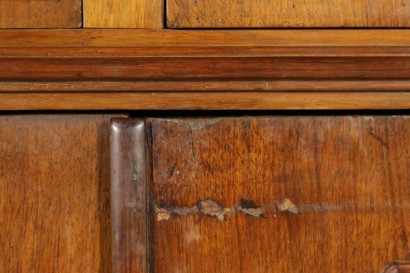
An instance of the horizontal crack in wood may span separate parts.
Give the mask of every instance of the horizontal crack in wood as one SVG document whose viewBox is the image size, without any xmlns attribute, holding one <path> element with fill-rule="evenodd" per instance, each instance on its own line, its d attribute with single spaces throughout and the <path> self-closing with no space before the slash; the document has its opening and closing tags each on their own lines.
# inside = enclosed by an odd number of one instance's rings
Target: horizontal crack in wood
<svg viewBox="0 0 410 273">
<path fill-rule="evenodd" d="M 165 205 L 166 206 L 155 206 L 156 219 L 159 221 L 171 219 L 174 216 L 197 215 L 201 215 L 213 217 L 221 221 L 225 221 L 225 216 L 241 213 L 255 217 L 263 217 L 267 212 L 274 213 L 281 213 L 286 212 L 296 214 L 300 214 L 301 212 L 299 208 L 288 198 L 284 198 L 281 202 L 275 201 L 266 204 L 262 206 L 258 206 L 253 200 L 240 199 L 238 203 L 230 207 L 223 207 L 216 201 L 212 199 L 207 199 L 199 201 L 197 204 L 191 207 L 183 206 L 182 207 Z"/>
</svg>

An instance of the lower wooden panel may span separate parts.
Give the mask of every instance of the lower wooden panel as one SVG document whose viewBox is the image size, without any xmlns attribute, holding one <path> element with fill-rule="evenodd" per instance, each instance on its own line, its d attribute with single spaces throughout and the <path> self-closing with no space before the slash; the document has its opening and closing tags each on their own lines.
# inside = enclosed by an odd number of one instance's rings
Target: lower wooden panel
<svg viewBox="0 0 410 273">
<path fill-rule="evenodd" d="M 263 117 L 192 119 L 150 119 L 151 126 L 152 148 L 153 272 L 169 273 L 216 272 L 234 273 L 285 272 L 378 272 L 393 260 L 409 258 L 410 252 L 410 144 L 410 116 L 315 116 L 296 117 Z"/>
<path fill-rule="evenodd" d="M 109 197 L 109 122 L 111 115 L 2 115 L 0 119 L 0 251 L 0 267 L 2 272 L 36 273 L 69 272 L 99 273 L 110 272 L 111 266 L 110 206 Z"/>
</svg>

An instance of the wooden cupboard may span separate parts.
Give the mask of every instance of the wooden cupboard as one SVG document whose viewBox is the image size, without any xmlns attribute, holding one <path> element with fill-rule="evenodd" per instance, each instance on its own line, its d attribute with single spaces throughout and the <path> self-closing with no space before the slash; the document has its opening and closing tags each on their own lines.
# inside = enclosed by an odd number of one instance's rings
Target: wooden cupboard
<svg viewBox="0 0 410 273">
<path fill-rule="evenodd" d="M 79 1 L 6 1 L 0 1 L 0 28 L 10 28 L 0 30 L 0 208 L 0 267 L 5 272 L 113 272 L 117 273 L 196 272 L 380 272 L 409 272 L 409 185 L 410 32 L 408 28 L 408 3 L 404 1 L 256 1 L 207 1 L 97 1 L 91 0 Z M 277 28 L 273 29 L 236 29 L 232 28 Z"/>
</svg>

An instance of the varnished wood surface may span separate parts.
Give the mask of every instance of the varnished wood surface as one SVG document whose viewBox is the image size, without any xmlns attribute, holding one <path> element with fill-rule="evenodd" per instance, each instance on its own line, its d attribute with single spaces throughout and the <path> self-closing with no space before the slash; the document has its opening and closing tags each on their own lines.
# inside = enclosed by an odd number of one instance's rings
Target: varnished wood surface
<svg viewBox="0 0 410 273">
<path fill-rule="evenodd" d="M 148 262 L 149 254 L 149 236 L 148 205 L 147 198 L 148 194 L 147 181 L 147 177 L 146 150 L 145 152 L 146 141 L 144 121 L 142 120 L 122 118 L 112 120 L 111 124 L 110 151 L 111 181 L 111 214 L 112 236 L 112 272 L 117 273 L 145 273 L 149 272 Z"/>
<path fill-rule="evenodd" d="M 396 109 L 409 108 L 410 72 L 409 66 L 410 50 L 409 30 L 308 30 L 304 32 L 299 30 L 197 31 L 153 30 L 63 30 L 45 31 L 2 31 L 0 37 L 0 109 L 6 110 L 53 109 L 302 109 L 369 109 L 373 108 Z"/>
<path fill-rule="evenodd" d="M 231 46 L 247 46 L 260 47 L 273 46 L 280 47 L 297 46 L 301 47 L 320 46 L 365 46 L 370 47 L 389 46 L 398 47 L 403 46 L 408 47 L 410 43 L 410 29 L 373 29 L 365 30 L 361 29 L 355 30 L 350 29 L 322 30 L 229 30 L 156 30 L 106 29 L 83 29 L 81 30 L 0 30 L 0 47 L 24 47 L 28 48 L 49 47 L 112 47 L 163 46 L 194 47 L 218 46 L 222 47 Z"/>
<path fill-rule="evenodd" d="M 96 110 L 118 109 L 123 110 L 270 110 L 333 109 L 410 109 L 410 92 L 176 92 L 121 92 L 83 93 L 79 92 L 61 93 L 26 93 L 0 93 L 0 109 L 5 110 L 79 110 L 83 109 Z"/>
<path fill-rule="evenodd" d="M 410 27 L 410 2 L 406 0 L 394 1 L 372 0 L 311 0 L 307 1 L 297 0 L 262 0 L 258 1 L 246 0 L 229 1 L 219 0 L 167 0 L 167 26 L 173 28 L 238 28 L 249 27 L 253 28 L 274 27 L 293 28 L 308 27 L 318 27 L 322 28 L 331 27 Z"/>
<path fill-rule="evenodd" d="M 305 57 L 231 57 L 155 57 L 151 58 L 143 57 L 117 58 L 74 58 L 54 57 L 32 58 L 0 58 L 0 81 L 19 80 L 49 80 L 53 81 L 64 80 L 157 80 L 161 79 L 168 80 L 215 80 L 228 79 L 232 80 L 289 79 L 356 79 L 401 80 L 410 78 L 410 57 L 317 57 L 313 56 Z"/>
<path fill-rule="evenodd" d="M 153 223 L 153 272 L 178 272 L 182 273 L 203 272 L 246 273 L 269 272 L 380 272 L 384 266 L 392 261 L 406 258 L 409 252 L 410 220 L 409 155 L 410 118 L 406 116 L 334 116 L 259 117 L 195 119 L 150 119 L 152 134 L 152 205 L 157 211 L 166 210 L 172 214 L 156 213 Z M 212 199 L 227 211 L 223 221 L 217 214 L 221 209 L 207 201 L 208 206 L 204 208 L 204 201 Z M 284 198 L 289 198 L 298 209 L 290 211 L 290 203 L 284 208 Z M 258 206 L 267 207 L 262 218 L 258 213 Z"/>
<path fill-rule="evenodd" d="M 110 208 L 109 195 L 109 123 L 110 115 L 3 115 L 0 118 L 0 252 L 0 267 L 2 272 L 37 273 L 63 273 L 82 272 L 87 273 L 110 272 L 111 264 Z"/>
<path fill-rule="evenodd" d="M 87 28 L 163 28 L 163 20 L 164 0 L 106 0 L 102 1 L 94 0 L 83 0 L 84 12 L 84 26 Z"/>
<path fill-rule="evenodd" d="M 82 11 L 81 0 L 60 0 L 56 1 L 22 0 L 0 0 L 0 28 L 78 28 L 82 27 Z"/>
</svg>

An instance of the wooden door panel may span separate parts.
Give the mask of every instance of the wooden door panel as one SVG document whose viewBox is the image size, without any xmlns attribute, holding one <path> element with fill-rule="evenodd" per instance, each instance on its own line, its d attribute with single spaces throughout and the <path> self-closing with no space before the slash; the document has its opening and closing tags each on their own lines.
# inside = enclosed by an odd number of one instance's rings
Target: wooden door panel
<svg viewBox="0 0 410 273">
<path fill-rule="evenodd" d="M 0 0 L 0 28 L 78 28 L 82 27 L 82 7 L 81 0 L 54 0 L 50 1 L 44 0 Z"/>
<path fill-rule="evenodd" d="M 288 0 L 284 1 L 278 0 L 262 0 L 258 1 L 244 0 L 231 1 L 217 0 L 167 0 L 167 26 L 173 28 L 239 28 L 248 27 L 252 28 L 269 27 L 287 28 L 292 27 L 403 27 L 410 27 L 410 0 L 393 1 L 375 0 L 324 0 Z"/>
<path fill-rule="evenodd" d="M 377 272 L 394 260 L 408 258 L 410 253 L 410 159 L 410 118 L 406 116 L 340 116 L 308 117 L 260 117 L 195 119 L 149 119 L 152 152 L 151 215 L 152 248 L 151 252 L 152 272 L 230 272 Z"/>
<path fill-rule="evenodd" d="M 111 115 L 2 115 L 0 119 L 0 251 L 0 264 L 1 272 L 14 272 L 27 273 L 82 272 L 87 273 L 110 272 L 111 264 L 111 254 L 109 180 L 109 122 Z"/>
</svg>

